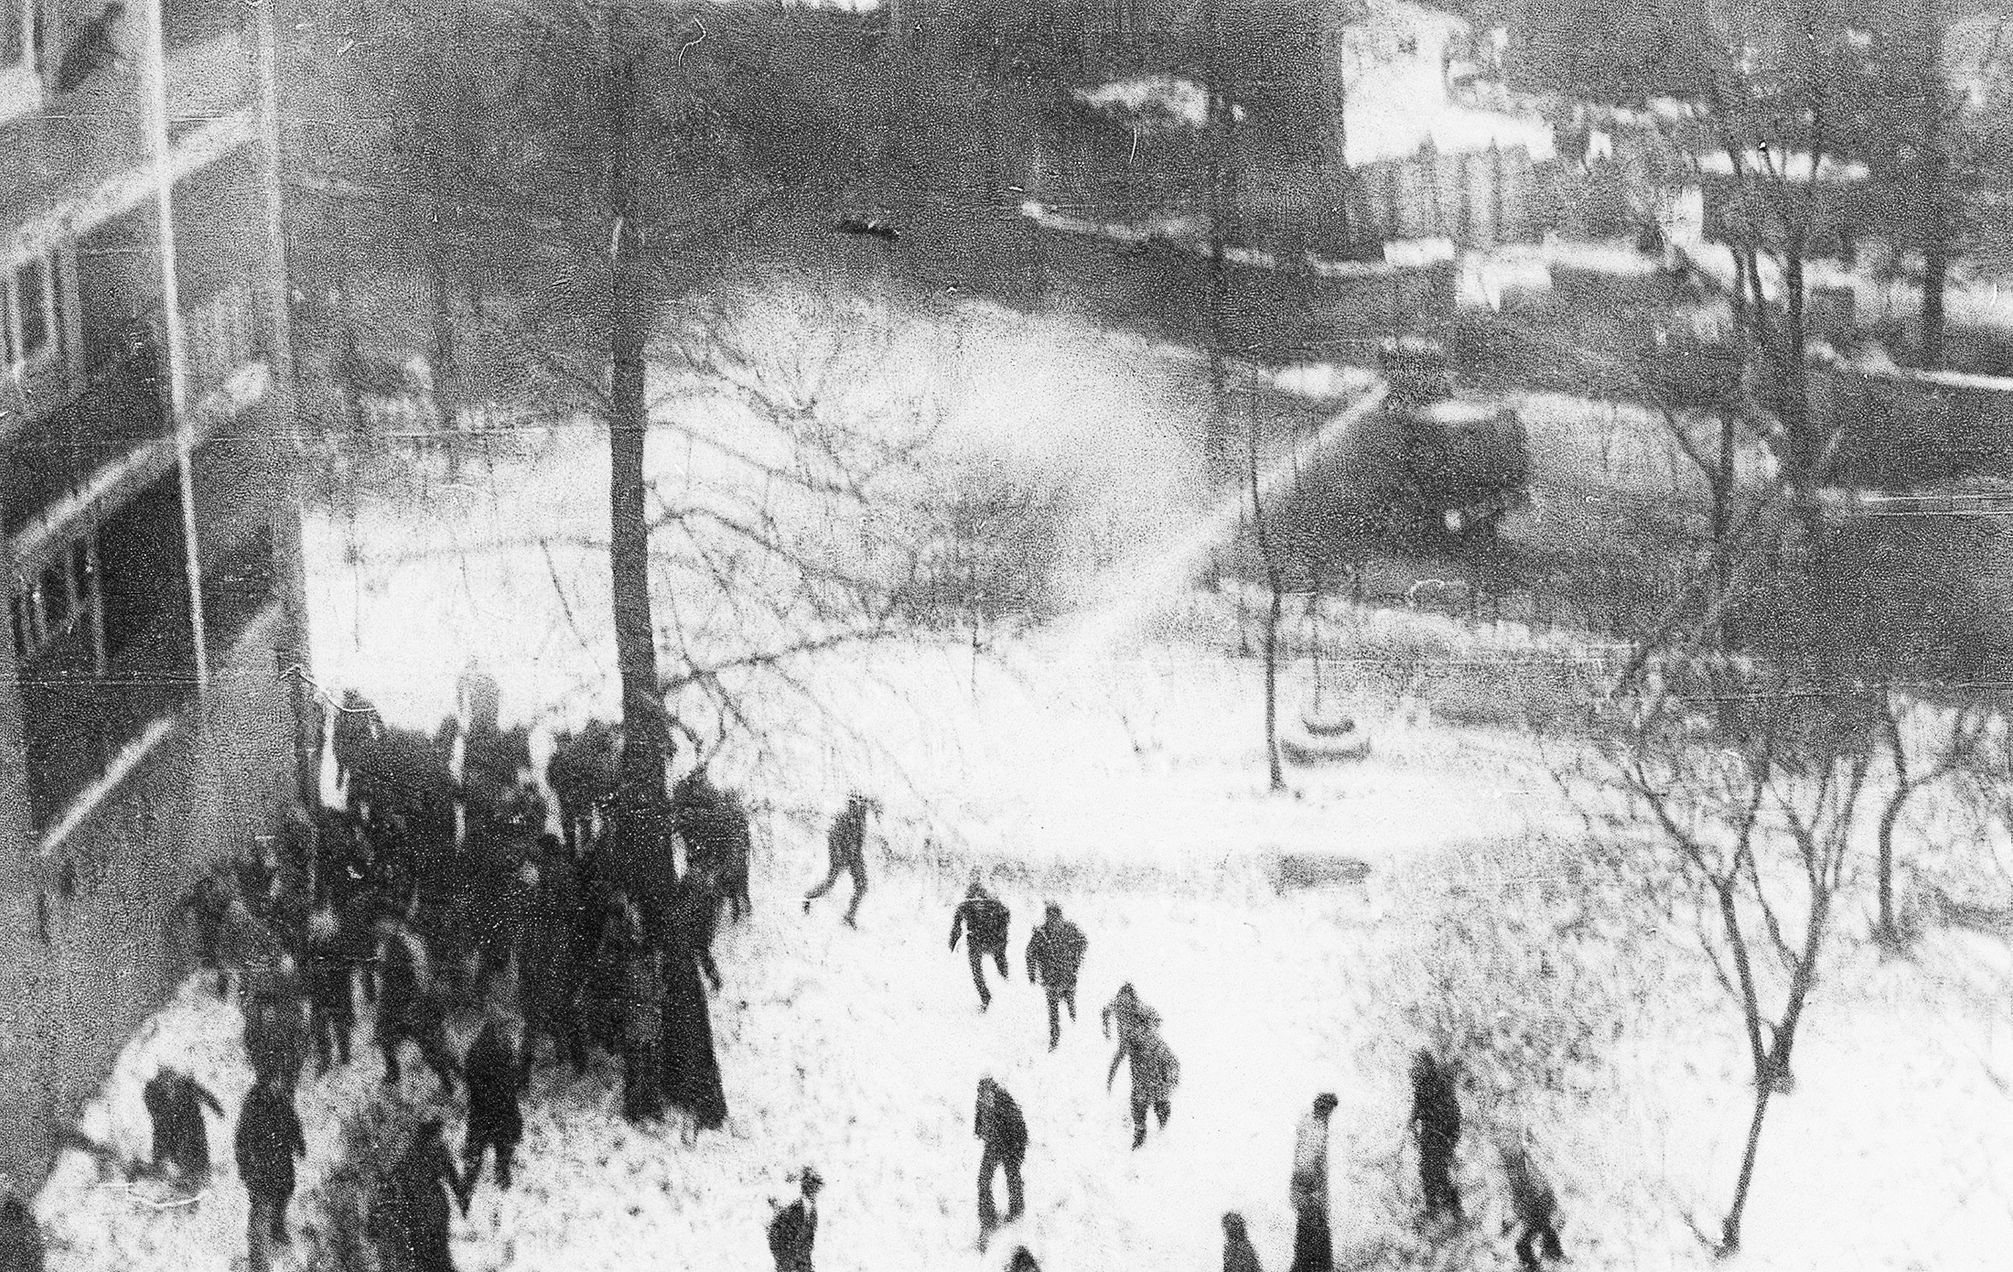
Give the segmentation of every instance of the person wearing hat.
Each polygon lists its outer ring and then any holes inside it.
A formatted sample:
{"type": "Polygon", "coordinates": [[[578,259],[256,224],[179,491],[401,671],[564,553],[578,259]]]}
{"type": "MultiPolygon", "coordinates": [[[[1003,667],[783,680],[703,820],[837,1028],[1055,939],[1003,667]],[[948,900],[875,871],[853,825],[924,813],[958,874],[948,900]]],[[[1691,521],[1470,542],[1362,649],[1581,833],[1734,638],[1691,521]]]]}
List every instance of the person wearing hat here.
{"type": "Polygon", "coordinates": [[[1044,922],[1033,930],[1026,952],[1026,963],[1030,982],[1040,984],[1046,995],[1050,1051],[1057,1050],[1060,1034],[1060,1006],[1066,1006],[1071,1020],[1076,1020],[1075,998],[1079,973],[1087,948],[1087,940],[1080,929],[1063,917],[1060,906],[1051,902],[1046,905],[1044,922]]]}
{"type": "Polygon", "coordinates": [[[817,1222],[816,1197],[822,1186],[822,1180],[816,1170],[807,1166],[800,1173],[800,1198],[773,1214],[768,1231],[768,1243],[775,1262],[776,1272],[813,1272],[813,1249],[817,1222]]]}
{"type": "Polygon", "coordinates": [[[1263,1272],[1255,1249],[1249,1239],[1244,1218],[1239,1212],[1226,1212],[1221,1221],[1225,1236],[1223,1266],[1223,1272],[1263,1272]]]}
{"type": "Polygon", "coordinates": [[[1315,1097],[1310,1111],[1302,1116],[1297,1132],[1290,1196],[1296,1215],[1295,1246],[1291,1272],[1333,1272],[1333,1252],[1329,1218],[1328,1142],[1330,1117],[1339,1102],[1334,1094],[1324,1092],[1315,1097]]]}
{"type": "Polygon", "coordinates": [[[851,874],[853,891],[844,919],[849,926],[856,926],[856,916],[868,883],[864,851],[866,825],[869,814],[878,811],[876,800],[855,791],[849,796],[846,808],[834,821],[828,833],[828,873],[825,880],[804,896],[804,912],[808,914],[812,902],[826,895],[835,885],[842,871],[851,874]]]}
{"type": "Polygon", "coordinates": [[[965,935],[972,978],[980,998],[982,1011],[990,1008],[991,992],[986,982],[983,963],[986,958],[993,958],[1003,982],[1008,977],[1006,953],[1009,938],[1010,912],[1007,906],[989,893],[974,872],[965,898],[955,910],[948,948],[955,950],[961,934],[965,935]]]}
{"type": "Polygon", "coordinates": [[[1000,1222],[996,1213],[991,1179],[996,1171],[1004,1168],[1008,1198],[1008,1211],[1003,1222],[1012,1223],[1024,1211],[1024,1184],[1021,1170],[1028,1145],[1028,1129],[1017,1103],[989,1074],[979,1079],[973,1135],[984,1143],[978,1181],[978,1204],[981,1249],[1000,1222]]]}

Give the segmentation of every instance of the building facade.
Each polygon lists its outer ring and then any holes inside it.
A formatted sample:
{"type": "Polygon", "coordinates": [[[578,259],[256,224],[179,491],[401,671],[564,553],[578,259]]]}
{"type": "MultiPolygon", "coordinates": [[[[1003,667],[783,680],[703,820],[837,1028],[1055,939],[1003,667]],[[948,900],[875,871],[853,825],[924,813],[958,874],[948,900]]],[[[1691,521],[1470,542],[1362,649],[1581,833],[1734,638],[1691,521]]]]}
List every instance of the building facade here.
{"type": "Polygon", "coordinates": [[[191,963],[175,905],[198,873],[271,832],[301,788],[304,620],[276,145],[272,6],[219,0],[0,0],[0,574],[9,588],[9,638],[0,642],[0,1116],[0,1166],[34,1179],[124,1043],[191,963]]]}

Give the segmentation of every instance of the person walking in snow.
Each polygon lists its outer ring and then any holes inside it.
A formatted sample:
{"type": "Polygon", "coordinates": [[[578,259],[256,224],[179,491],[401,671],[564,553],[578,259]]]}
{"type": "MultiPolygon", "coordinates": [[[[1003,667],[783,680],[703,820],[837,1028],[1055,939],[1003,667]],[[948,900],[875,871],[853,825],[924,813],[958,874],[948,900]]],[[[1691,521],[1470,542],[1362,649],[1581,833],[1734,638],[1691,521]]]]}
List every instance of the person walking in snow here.
{"type": "Polygon", "coordinates": [[[1050,903],[1046,906],[1044,922],[1033,930],[1026,952],[1026,963],[1030,982],[1038,983],[1045,992],[1049,1033],[1049,1050],[1057,1050],[1060,1034],[1060,1006],[1066,1005],[1072,1023],[1076,1018],[1075,1001],[1078,977],[1087,948],[1087,940],[1079,928],[1064,918],[1059,904],[1050,903]]]}
{"type": "Polygon", "coordinates": [[[250,996],[246,1006],[242,1038],[253,1073],[260,1077],[272,1077],[290,1091],[296,1085],[309,1049],[308,1032],[301,1003],[289,968],[285,979],[250,996]]]}
{"type": "Polygon", "coordinates": [[[350,1041],[355,1022],[353,974],[356,965],[353,940],[345,931],[340,913],[331,905],[326,903],[308,918],[306,976],[309,1006],[309,1031],[313,1038],[318,1074],[329,1072],[332,1050],[339,1064],[346,1067],[350,1061],[350,1041]]]}
{"type": "Polygon", "coordinates": [[[1026,1124],[1017,1103],[989,1074],[979,1080],[973,1134],[984,1143],[978,1179],[978,1212],[982,1250],[1000,1223],[993,1196],[992,1179],[995,1172],[1004,1169],[1009,1207],[1004,1221],[1011,1224],[1024,1211],[1024,1186],[1022,1167],[1029,1141],[1026,1124]]]}
{"type": "Polygon", "coordinates": [[[446,1036],[447,1007],[443,989],[434,978],[425,945],[406,924],[395,918],[383,921],[384,940],[378,959],[382,972],[375,1035],[385,1062],[384,1082],[396,1086],[401,1080],[399,1055],[405,1040],[416,1042],[426,1063],[436,1074],[446,1094],[452,1096],[458,1067],[446,1036]]]}
{"type": "Polygon", "coordinates": [[[1463,1218],[1462,1204],[1451,1177],[1454,1154],[1462,1128],[1454,1064],[1441,1064],[1428,1050],[1420,1049],[1414,1052],[1410,1073],[1413,1089],[1411,1124],[1417,1135],[1420,1160],[1419,1171],[1428,1216],[1446,1208],[1457,1223],[1463,1218]]]}
{"type": "Polygon", "coordinates": [[[1328,1141],[1330,1116],[1340,1101],[1331,1093],[1317,1094],[1309,1112],[1302,1116],[1297,1131],[1290,1197],[1296,1216],[1295,1246],[1291,1272],[1333,1272],[1333,1250],[1329,1220],[1328,1141]]]}
{"type": "Polygon", "coordinates": [[[834,821],[828,833],[828,872],[825,880],[804,896],[803,911],[808,914],[812,903],[831,891],[843,871],[851,874],[853,892],[843,921],[856,928],[856,915],[868,885],[864,849],[867,818],[877,807],[876,802],[858,791],[849,796],[846,808],[834,821]]]}
{"type": "Polygon", "coordinates": [[[1223,1266],[1223,1272],[1264,1272],[1254,1247],[1249,1239],[1244,1218],[1240,1213],[1232,1211],[1225,1214],[1221,1221],[1225,1236],[1223,1266]]]}
{"type": "Polygon", "coordinates": [[[1506,1140],[1497,1144],[1510,1197],[1512,1219],[1502,1228],[1505,1236],[1512,1228],[1521,1229],[1515,1248],[1521,1267],[1528,1272],[1537,1272],[1542,1266],[1541,1257],[1562,1261],[1566,1259],[1558,1233],[1560,1221],[1556,1194],[1552,1186],[1532,1160],[1527,1148],[1516,1142],[1506,1140]]]}
{"type": "Polygon", "coordinates": [[[480,1174],[486,1150],[494,1148],[500,1187],[511,1188],[513,1156],[524,1131],[519,1098],[529,1079],[529,1066],[525,1063],[518,1026],[492,1005],[464,1060],[464,1075],[468,1093],[466,1138],[464,1148],[466,1186],[471,1193],[480,1174]]]}
{"type": "Polygon", "coordinates": [[[1111,1085],[1118,1067],[1137,1038],[1145,1031],[1158,1028],[1160,1015],[1140,1000],[1132,984],[1128,981],[1120,987],[1113,999],[1101,1010],[1101,1025],[1106,1039],[1116,1038],[1115,1052],[1108,1067],[1107,1088],[1111,1085]]]}
{"type": "Polygon", "coordinates": [[[983,962],[988,956],[994,960],[1003,983],[1008,977],[1006,959],[1010,922],[1010,910],[989,892],[974,874],[965,897],[955,912],[948,947],[955,951],[961,932],[965,937],[972,978],[980,998],[982,1011],[989,1009],[992,995],[985,978],[983,962]]]}
{"type": "Polygon", "coordinates": [[[767,1230],[768,1245],[775,1261],[776,1272],[814,1272],[813,1253],[817,1221],[816,1197],[822,1186],[822,1179],[814,1169],[807,1167],[801,1172],[799,1198],[788,1206],[778,1209],[773,1215],[767,1230]]]}
{"type": "MultiPolygon", "coordinates": [[[[1131,1069],[1131,1112],[1134,1129],[1132,1148],[1136,1150],[1143,1145],[1147,1132],[1147,1115],[1150,1108],[1164,1131],[1171,1114],[1171,1094],[1179,1079],[1179,1063],[1155,1027],[1145,1024],[1135,1033],[1130,1046],[1120,1052],[1129,1058],[1131,1069]]],[[[1112,1085],[1108,1075],[1107,1090],[1112,1085]]]]}
{"type": "Polygon", "coordinates": [[[200,876],[178,904],[177,912],[186,911],[193,922],[196,939],[198,968],[214,975],[218,998],[230,997],[230,971],[225,959],[225,933],[231,907],[232,891],[225,877],[213,871],[200,876]]]}
{"type": "Polygon", "coordinates": [[[267,1272],[271,1265],[270,1244],[289,1242],[286,1214],[296,1183],[294,1159],[305,1155],[304,1137],[289,1089],[269,1074],[259,1078],[241,1107],[234,1139],[237,1171],[250,1199],[247,1234],[248,1255],[252,1272],[267,1272]]]}
{"type": "Polygon", "coordinates": [[[157,1170],[172,1167],[182,1187],[199,1192],[207,1183],[211,1169],[207,1130],[202,1111],[205,1106],[221,1118],[226,1113],[216,1096],[189,1075],[172,1067],[162,1066],[145,1085],[141,1096],[150,1120],[152,1135],[152,1161],[157,1170]]]}
{"type": "Polygon", "coordinates": [[[413,1272],[454,1272],[450,1243],[451,1227],[450,1196],[466,1217],[473,1187],[458,1171],[443,1138],[443,1123],[436,1117],[423,1122],[393,1171],[393,1205],[413,1272]]]}
{"type": "Polygon", "coordinates": [[[622,979],[623,1113],[633,1124],[654,1121],[663,1116],[662,1077],[659,1057],[664,1026],[665,984],[662,951],[646,938],[641,912],[633,901],[624,896],[619,902],[612,938],[622,979]]]}

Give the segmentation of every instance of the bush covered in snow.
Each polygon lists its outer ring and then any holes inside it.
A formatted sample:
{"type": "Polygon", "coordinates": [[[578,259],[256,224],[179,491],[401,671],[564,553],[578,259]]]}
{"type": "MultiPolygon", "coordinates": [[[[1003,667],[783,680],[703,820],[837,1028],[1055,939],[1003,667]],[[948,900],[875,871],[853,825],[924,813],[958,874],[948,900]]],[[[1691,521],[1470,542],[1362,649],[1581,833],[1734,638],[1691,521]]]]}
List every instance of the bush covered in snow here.
{"type": "Polygon", "coordinates": [[[1401,974],[1405,992],[1393,1005],[1402,1031],[1463,1064],[1485,1109],[1513,1109],[1522,1101],[1580,1096],[1604,1084],[1607,1053],[1636,1009],[1617,946],[1621,939],[1617,917],[1601,913],[1607,890],[1595,876],[1601,867],[1545,841],[1462,853],[1456,868],[1417,879],[1420,943],[1409,953],[1410,974],[1401,974]]]}

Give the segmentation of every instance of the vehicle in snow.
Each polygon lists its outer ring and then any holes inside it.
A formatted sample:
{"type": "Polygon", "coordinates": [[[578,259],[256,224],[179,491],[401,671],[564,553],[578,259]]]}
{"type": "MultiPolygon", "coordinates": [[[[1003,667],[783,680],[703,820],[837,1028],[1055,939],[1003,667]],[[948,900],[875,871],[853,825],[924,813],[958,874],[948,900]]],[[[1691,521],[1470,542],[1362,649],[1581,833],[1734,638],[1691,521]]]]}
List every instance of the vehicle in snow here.
{"type": "Polygon", "coordinates": [[[1528,504],[1529,453],[1525,429],[1515,410],[1495,400],[1457,391],[1446,351],[1439,342],[1414,336],[1385,340],[1379,349],[1379,369],[1389,386],[1388,398],[1343,443],[1361,494],[1383,509],[1388,529],[1406,537],[1429,539],[1494,538],[1504,515],[1528,504]]]}
{"type": "Polygon", "coordinates": [[[1405,554],[1458,555],[1493,542],[1505,515],[1528,504],[1529,454],[1525,426],[1515,410],[1496,400],[1455,390],[1447,352],[1436,342],[1410,337],[1383,342],[1378,370],[1388,390],[1383,401],[1297,459],[1297,470],[1287,496],[1276,504],[1270,531],[1285,560],[1357,563],[1373,545],[1405,554]]]}

